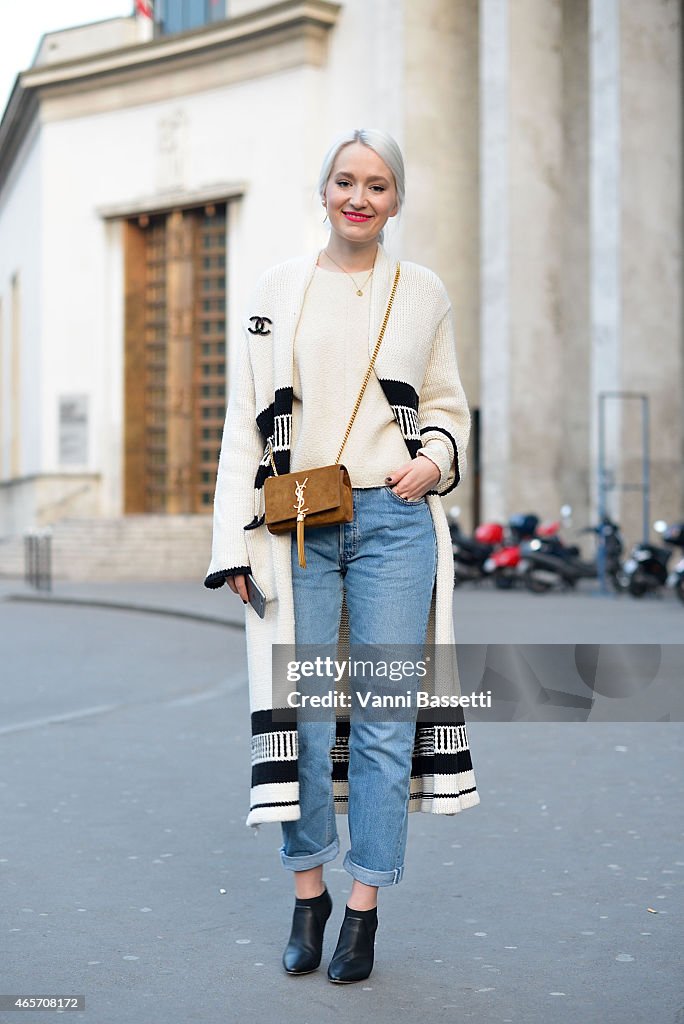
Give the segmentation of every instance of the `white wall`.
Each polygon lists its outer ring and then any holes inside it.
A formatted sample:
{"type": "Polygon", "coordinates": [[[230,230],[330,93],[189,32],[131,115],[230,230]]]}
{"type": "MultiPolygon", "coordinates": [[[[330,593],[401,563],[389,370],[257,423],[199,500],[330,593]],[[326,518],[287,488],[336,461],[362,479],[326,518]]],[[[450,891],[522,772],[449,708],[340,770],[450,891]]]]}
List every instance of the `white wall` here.
{"type": "Polygon", "coordinates": [[[20,402],[20,429],[21,435],[19,472],[23,475],[38,472],[41,466],[40,434],[42,413],[39,397],[42,371],[41,357],[42,294],[41,253],[43,224],[41,187],[43,160],[42,142],[38,125],[35,121],[18,154],[10,177],[0,195],[0,290],[2,323],[0,333],[3,340],[0,406],[0,480],[6,480],[10,473],[11,437],[10,433],[13,404],[20,402]],[[20,392],[16,395],[11,392],[12,300],[12,276],[18,272],[20,279],[20,392]]]}

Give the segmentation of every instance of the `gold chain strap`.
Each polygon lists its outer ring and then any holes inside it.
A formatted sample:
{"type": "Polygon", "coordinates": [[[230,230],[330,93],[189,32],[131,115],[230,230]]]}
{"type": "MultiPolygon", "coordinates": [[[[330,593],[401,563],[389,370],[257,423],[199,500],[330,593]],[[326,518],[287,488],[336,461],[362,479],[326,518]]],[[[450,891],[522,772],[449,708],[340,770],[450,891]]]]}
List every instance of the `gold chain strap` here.
{"type": "MultiPolygon", "coordinates": [[[[373,368],[385,331],[388,322],[400,275],[400,265],[398,262],[395,274],[393,286],[384,318],[375,347],[352,413],[340,448],[334,464],[338,463],[350,432],[373,368]]],[[[274,459],[272,445],[269,440],[269,451],[271,464],[275,475],[278,475],[274,459]]]]}
{"type": "Polygon", "coordinates": [[[397,266],[393,285],[387,308],[374,351],[352,413],[341,445],[334,464],[338,463],[343,449],[349,435],[350,431],[372,371],[386,328],[390,314],[400,274],[400,267],[398,263],[397,266]]]}

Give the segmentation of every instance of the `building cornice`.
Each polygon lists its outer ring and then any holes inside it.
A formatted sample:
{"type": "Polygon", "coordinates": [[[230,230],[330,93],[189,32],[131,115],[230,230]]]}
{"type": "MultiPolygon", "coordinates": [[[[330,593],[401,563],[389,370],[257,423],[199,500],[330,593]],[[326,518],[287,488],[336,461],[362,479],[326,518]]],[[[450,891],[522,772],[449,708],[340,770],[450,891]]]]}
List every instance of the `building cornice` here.
{"type": "MultiPolygon", "coordinates": [[[[337,20],[341,5],[333,0],[280,0],[280,2],[200,28],[62,62],[29,68],[18,76],[0,126],[0,189],[2,187],[40,100],[47,95],[67,95],[86,91],[107,84],[116,84],[203,63],[216,58],[223,60],[260,50],[268,50],[294,38],[322,43],[337,20]]],[[[300,51],[302,63],[316,62],[317,49],[303,46],[300,51]]]]}
{"type": "Polygon", "coordinates": [[[137,198],[128,202],[120,202],[97,207],[95,212],[104,219],[119,219],[132,217],[142,214],[153,214],[166,212],[170,210],[219,202],[243,196],[248,188],[245,183],[218,183],[212,186],[197,190],[175,189],[145,197],[137,198]]]}

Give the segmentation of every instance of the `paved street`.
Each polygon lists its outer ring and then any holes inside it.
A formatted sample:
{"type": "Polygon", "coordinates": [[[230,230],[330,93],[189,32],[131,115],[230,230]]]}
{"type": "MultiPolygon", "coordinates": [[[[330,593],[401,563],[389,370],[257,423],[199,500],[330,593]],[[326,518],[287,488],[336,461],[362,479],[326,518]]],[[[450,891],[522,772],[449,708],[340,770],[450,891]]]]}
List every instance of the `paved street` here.
{"type": "MultiPolygon", "coordinates": [[[[245,825],[249,779],[249,723],[243,628],[244,607],[227,589],[211,593],[199,584],[56,584],[52,595],[36,595],[20,581],[0,581],[3,686],[0,692],[0,958],[3,993],[85,993],[87,1010],[73,1016],[95,1024],[223,1024],[228,1021],[298,1024],[438,1021],[530,1024],[676,1022],[683,1020],[682,919],[684,852],[681,802],[684,732],[682,724],[472,723],[469,732],[482,804],[454,818],[412,814],[404,880],[381,892],[375,968],[367,983],[334,987],[325,978],[351,883],[340,865],[349,840],[345,816],[337,816],[342,854],[325,872],[334,902],[320,971],[300,978],[285,976],[280,961],[292,914],[291,879],[278,862],[279,826],[264,826],[256,836],[245,825]]],[[[684,608],[671,599],[639,601],[584,595],[537,596],[462,589],[456,593],[457,638],[463,642],[680,643],[684,608]]],[[[21,1019],[50,1020],[50,1013],[26,1012],[21,1019]]]]}

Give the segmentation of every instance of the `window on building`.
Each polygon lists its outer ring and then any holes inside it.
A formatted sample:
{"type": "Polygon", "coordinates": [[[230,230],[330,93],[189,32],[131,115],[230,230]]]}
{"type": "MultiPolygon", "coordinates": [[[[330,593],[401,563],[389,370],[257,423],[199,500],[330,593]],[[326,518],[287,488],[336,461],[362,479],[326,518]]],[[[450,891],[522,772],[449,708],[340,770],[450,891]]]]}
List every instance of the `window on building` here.
{"type": "Polygon", "coordinates": [[[226,18],[226,0],[159,0],[155,7],[155,12],[159,30],[163,34],[172,34],[196,28],[226,18]]]}

